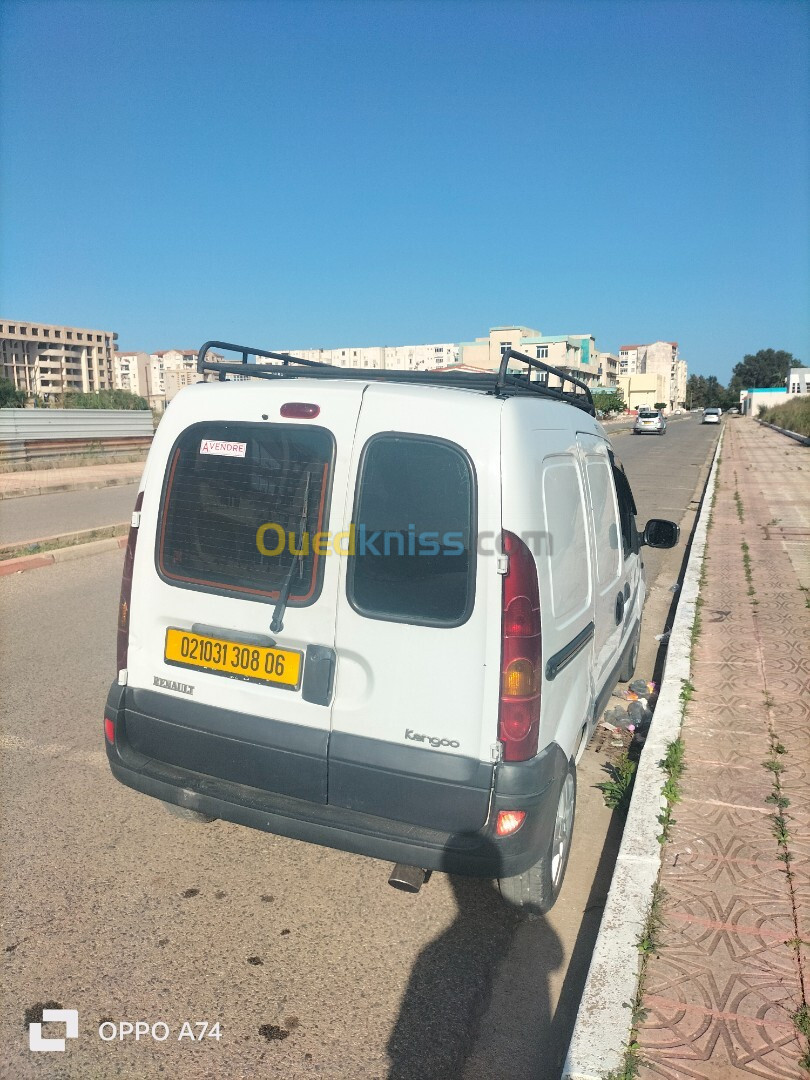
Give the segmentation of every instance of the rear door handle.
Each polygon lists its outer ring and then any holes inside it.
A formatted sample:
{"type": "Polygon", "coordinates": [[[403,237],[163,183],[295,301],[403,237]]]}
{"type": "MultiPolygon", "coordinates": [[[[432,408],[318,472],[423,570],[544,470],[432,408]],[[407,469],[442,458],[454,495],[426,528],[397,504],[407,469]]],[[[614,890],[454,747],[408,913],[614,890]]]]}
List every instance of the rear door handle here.
{"type": "Polygon", "coordinates": [[[625,605],[625,597],[623,592],[621,592],[617,595],[615,611],[616,624],[620,624],[623,618],[625,605]]]}

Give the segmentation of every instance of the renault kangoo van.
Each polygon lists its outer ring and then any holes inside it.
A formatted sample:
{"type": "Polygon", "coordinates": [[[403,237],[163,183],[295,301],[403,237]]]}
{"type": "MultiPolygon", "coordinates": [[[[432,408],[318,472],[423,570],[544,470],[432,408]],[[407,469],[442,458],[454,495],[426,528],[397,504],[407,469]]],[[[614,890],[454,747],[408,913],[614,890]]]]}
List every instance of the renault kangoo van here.
{"type": "Polygon", "coordinates": [[[180,391],[157,428],[132,516],[118,613],[117,674],[107,700],[104,725],[109,763],[118,780],[195,820],[221,818],[253,828],[394,862],[393,884],[416,891],[429,870],[496,878],[506,900],[527,911],[546,911],[554,904],[565,873],[574,823],[577,762],[617,682],[633,677],[645,595],[641,546],[671,547],[679,538],[676,524],[654,519],[638,534],[631,488],[598,421],[586,385],[523,354],[507,350],[496,373],[345,370],[221,342],[208,342],[199,352],[198,369],[215,378],[180,391]],[[214,347],[242,354],[238,363],[210,357],[214,347]]]}

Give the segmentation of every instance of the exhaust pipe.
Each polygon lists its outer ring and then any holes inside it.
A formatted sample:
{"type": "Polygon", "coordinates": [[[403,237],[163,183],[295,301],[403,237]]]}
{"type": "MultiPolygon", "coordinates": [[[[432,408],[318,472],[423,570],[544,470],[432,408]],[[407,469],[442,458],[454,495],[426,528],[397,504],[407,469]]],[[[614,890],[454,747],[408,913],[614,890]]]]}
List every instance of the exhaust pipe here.
{"type": "Polygon", "coordinates": [[[431,871],[414,866],[398,863],[393,868],[388,880],[388,884],[398,890],[414,894],[419,892],[423,884],[429,880],[431,871]]]}

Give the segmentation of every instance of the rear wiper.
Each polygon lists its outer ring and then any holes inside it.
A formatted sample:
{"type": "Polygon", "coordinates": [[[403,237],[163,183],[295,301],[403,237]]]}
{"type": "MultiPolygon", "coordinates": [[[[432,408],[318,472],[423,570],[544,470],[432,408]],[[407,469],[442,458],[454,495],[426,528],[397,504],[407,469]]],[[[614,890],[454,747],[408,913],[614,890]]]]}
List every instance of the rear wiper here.
{"type": "Polygon", "coordinates": [[[292,555],[290,566],[280,591],[279,598],[273,612],[273,616],[270,626],[272,633],[279,633],[283,628],[283,618],[287,605],[293,577],[296,566],[298,563],[300,575],[303,564],[303,540],[308,518],[308,504],[311,472],[307,471],[305,487],[304,491],[296,546],[299,552],[292,555]]]}

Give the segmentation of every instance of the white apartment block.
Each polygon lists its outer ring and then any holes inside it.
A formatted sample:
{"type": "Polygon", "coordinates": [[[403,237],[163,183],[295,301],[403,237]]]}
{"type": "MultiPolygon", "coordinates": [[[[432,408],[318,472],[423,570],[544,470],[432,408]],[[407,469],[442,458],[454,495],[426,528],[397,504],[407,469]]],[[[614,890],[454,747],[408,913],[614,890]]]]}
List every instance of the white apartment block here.
{"type": "Polygon", "coordinates": [[[51,404],[67,392],[91,393],[114,388],[113,357],[117,333],[111,331],[5,319],[0,317],[0,376],[10,380],[17,389],[32,397],[36,394],[45,404],[51,404]]]}
{"type": "Polygon", "coordinates": [[[597,372],[600,386],[610,386],[614,387],[618,385],[619,363],[619,358],[614,354],[607,352],[596,352],[596,356],[597,372]]]}
{"type": "Polygon", "coordinates": [[[139,351],[133,352],[114,352],[113,358],[114,388],[125,390],[137,395],[147,397],[146,386],[145,369],[149,362],[149,354],[139,351]]]}
{"type": "Polygon", "coordinates": [[[450,343],[407,346],[351,347],[327,349],[289,349],[291,355],[309,360],[344,368],[414,370],[434,370],[457,362],[458,347],[450,343]]]}
{"type": "MultiPolygon", "coordinates": [[[[130,352],[118,352],[114,354],[115,386],[146,398],[151,408],[161,411],[182,387],[204,380],[205,376],[198,373],[196,369],[198,351],[169,349],[157,351],[151,354],[142,351],[130,352]]],[[[210,352],[208,357],[216,362],[226,358],[218,353],[210,352]]],[[[232,376],[237,379],[248,377],[232,376]]]]}
{"type": "Polygon", "coordinates": [[[668,386],[668,392],[665,396],[671,409],[686,407],[687,364],[679,356],[677,342],[658,341],[648,344],[621,345],[619,352],[619,376],[654,374],[664,377],[668,386]]]}
{"type": "Polygon", "coordinates": [[[810,394],[810,368],[792,368],[789,372],[786,386],[788,397],[799,394],[810,394]]]}

